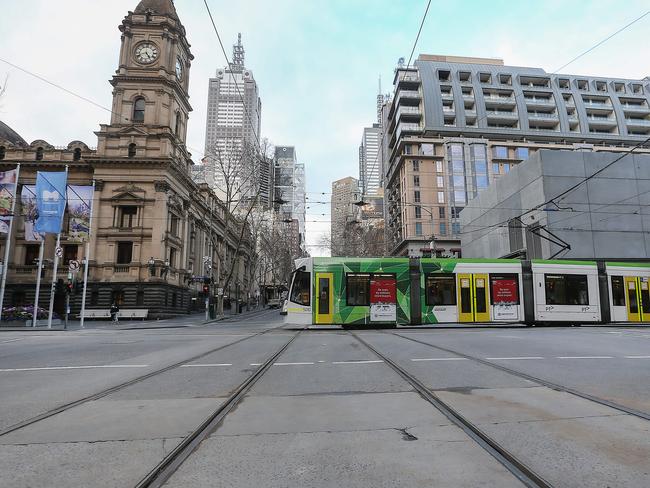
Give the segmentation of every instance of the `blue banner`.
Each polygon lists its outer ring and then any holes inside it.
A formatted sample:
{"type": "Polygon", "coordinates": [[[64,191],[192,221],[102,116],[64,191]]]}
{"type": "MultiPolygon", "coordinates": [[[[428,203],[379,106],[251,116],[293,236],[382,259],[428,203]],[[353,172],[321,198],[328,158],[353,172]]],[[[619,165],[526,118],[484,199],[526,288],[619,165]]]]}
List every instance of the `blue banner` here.
{"type": "Polygon", "coordinates": [[[35,230],[39,233],[50,233],[57,234],[61,232],[62,225],[66,204],[66,196],[67,172],[38,172],[36,183],[36,199],[38,215],[35,225],[35,230]]]}

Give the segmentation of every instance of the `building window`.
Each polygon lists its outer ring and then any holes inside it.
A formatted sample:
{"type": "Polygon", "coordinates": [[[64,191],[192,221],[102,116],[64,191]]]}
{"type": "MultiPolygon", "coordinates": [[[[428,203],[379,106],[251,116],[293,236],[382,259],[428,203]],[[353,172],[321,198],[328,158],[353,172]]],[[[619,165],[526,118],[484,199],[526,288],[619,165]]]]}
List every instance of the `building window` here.
{"type": "Polygon", "coordinates": [[[171,214],[170,221],[170,225],[169,229],[170,233],[174,236],[178,236],[179,234],[180,221],[179,217],[173,214],[171,214]]]}
{"type": "Polygon", "coordinates": [[[443,236],[446,236],[447,232],[446,222],[440,222],[439,225],[439,234],[443,236]]]}
{"type": "Polygon", "coordinates": [[[175,128],[174,132],[177,136],[181,134],[180,133],[181,117],[180,112],[177,112],[175,118],[175,128]]]}
{"type": "Polygon", "coordinates": [[[414,192],[414,202],[416,203],[420,203],[421,201],[421,194],[419,190],[414,192]]]}
{"type": "Polygon", "coordinates": [[[504,159],[508,158],[508,148],[504,146],[494,146],[493,149],[493,157],[497,158],[504,159]]]}
{"type": "Polygon", "coordinates": [[[6,155],[6,150],[5,146],[0,146],[0,160],[4,160],[6,155]]]}
{"type": "Polygon", "coordinates": [[[38,257],[39,255],[40,245],[25,245],[25,257],[24,264],[28,266],[37,264],[38,257]]]}
{"type": "Polygon", "coordinates": [[[461,233],[460,224],[461,223],[455,222],[453,223],[452,224],[452,233],[453,235],[457,235],[461,233]]]}
{"type": "Polygon", "coordinates": [[[498,163],[493,163],[493,173],[496,174],[500,174],[500,164],[498,163]]]}
{"type": "Polygon", "coordinates": [[[444,192],[440,191],[438,193],[438,203],[445,203],[445,201],[444,192]]]}
{"type": "Polygon", "coordinates": [[[504,173],[509,173],[511,166],[509,163],[504,163],[503,166],[504,173]]]}
{"type": "Polygon", "coordinates": [[[80,161],[81,159],[81,149],[79,148],[75,148],[73,154],[73,161],[80,161]]]}
{"type": "Polygon", "coordinates": [[[116,264],[130,264],[132,261],[133,242],[118,242],[117,249],[117,259],[116,264]]]}
{"type": "Polygon", "coordinates": [[[412,155],[412,150],[410,145],[405,145],[404,148],[404,154],[410,155],[411,153],[412,155]]]}
{"type": "Polygon", "coordinates": [[[72,261],[76,261],[78,257],[78,246],[76,245],[66,245],[62,247],[64,248],[63,264],[67,265],[72,261]]]}
{"type": "Polygon", "coordinates": [[[420,206],[416,206],[415,209],[415,218],[420,219],[418,218],[422,218],[422,209],[420,206]]]}
{"type": "Polygon", "coordinates": [[[169,264],[171,268],[176,268],[176,260],[177,250],[173,248],[170,248],[169,259],[169,264]]]}
{"type": "Polygon", "coordinates": [[[439,218],[444,219],[445,217],[445,208],[443,207],[439,207],[439,218]]]}
{"type": "Polygon", "coordinates": [[[442,161],[436,161],[436,171],[440,174],[444,173],[443,172],[443,165],[442,161]]]}
{"type": "Polygon", "coordinates": [[[416,187],[420,186],[420,179],[419,175],[414,175],[413,178],[413,183],[416,187]]]}
{"type": "Polygon", "coordinates": [[[136,294],[136,306],[143,306],[144,304],[144,290],[138,290],[136,294]]]}
{"type": "Polygon", "coordinates": [[[310,273],[302,271],[297,271],[294,275],[293,283],[292,284],[290,301],[305,306],[310,306],[311,302],[311,286],[310,273]]]}
{"type": "Polygon", "coordinates": [[[420,149],[421,147],[421,154],[427,156],[434,156],[434,145],[429,143],[424,143],[426,144],[421,144],[420,149]]]}
{"type": "Polygon", "coordinates": [[[119,228],[131,228],[135,226],[137,222],[137,212],[138,208],[135,206],[124,206],[119,208],[119,228]]]}
{"type": "Polygon", "coordinates": [[[423,235],[422,224],[421,222],[416,222],[415,225],[415,233],[417,236],[421,236],[423,235]]]}
{"type": "Polygon", "coordinates": [[[521,159],[524,160],[528,158],[529,156],[529,148],[520,147],[516,149],[516,155],[517,159],[521,159]]]}
{"type": "Polygon", "coordinates": [[[129,158],[133,158],[136,156],[137,152],[137,147],[135,143],[131,143],[128,147],[128,156],[129,158]]]}
{"type": "Polygon", "coordinates": [[[134,104],[132,122],[137,123],[144,123],[145,119],[145,112],[146,102],[144,98],[140,97],[135,100],[134,104]]]}
{"type": "Polygon", "coordinates": [[[42,147],[38,147],[40,148],[37,148],[35,158],[38,162],[39,161],[43,160],[44,154],[44,150],[42,147]]]}
{"type": "Polygon", "coordinates": [[[485,175],[477,175],[476,178],[476,185],[478,189],[482,189],[487,188],[489,184],[488,181],[488,177],[485,175]]]}
{"type": "Polygon", "coordinates": [[[427,306],[451,306],[456,305],[456,283],[455,276],[452,274],[439,275],[429,274],[426,277],[426,288],[425,293],[427,306]]]}
{"type": "Polygon", "coordinates": [[[370,306],[370,274],[356,274],[348,273],[346,276],[346,304],[349,306],[370,306]]]}
{"type": "Polygon", "coordinates": [[[419,172],[419,168],[420,168],[418,160],[414,160],[412,161],[413,171],[415,172],[419,172]]]}
{"type": "Polygon", "coordinates": [[[437,184],[438,188],[440,188],[444,187],[444,177],[442,176],[437,176],[437,184]]]}
{"type": "Polygon", "coordinates": [[[569,275],[571,274],[557,275],[545,274],[546,305],[589,305],[588,288],[588,280],[587,275],[569,275]]]}
{"type": "Polygon", "coordinates": [[[625,306],[625,291],[624,280],[623,276],[611,276],[612,298],[612,306],[625,306]]]}

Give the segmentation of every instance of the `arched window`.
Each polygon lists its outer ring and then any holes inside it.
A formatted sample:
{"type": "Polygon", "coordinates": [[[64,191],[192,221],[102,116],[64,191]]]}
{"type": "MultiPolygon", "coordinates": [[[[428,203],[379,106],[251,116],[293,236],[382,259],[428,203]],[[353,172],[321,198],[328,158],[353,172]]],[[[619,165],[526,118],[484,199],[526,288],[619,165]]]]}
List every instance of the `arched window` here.
{"type": "Polygon", "coordinates": [[[39,147],[38,149],[37,147],[35,159],[38,161],[44,160],[43,159],[44,151],[42,147],[39,147]]]}
{"type": "Polygon", "coordinates": [[[6,150],[5,146],[0,146],[0,160],[3,160],[5,158],[6,154],[6,150]]]}
{"type": "Polygon", "coordinates": [[[144,98],[140,97],[135,100],[134,105],[132,121],[135,123],[144,123],[145,117],[145,111],[146,103],[144,98]]]}
{"type": "Polygon", "coordinates": [[[75,161],[80,161],[81,159],[81,150],[80,148],[76,148],[75,150],[74,148],[73,159],[75,161]]]}
{"type": "Polygon", "coordinates": [[[180,112],[176,112],[175,129],[174,133],[178,136],[180,135],[181,121],[181,117],[180,112]]]}
{"type": "Polygon", "coordinates": [[[135,143],[130,143],[128,149],[128,157],[131,158],[135,157],[136,155],[136,151],[137,147],[135,143]]]}

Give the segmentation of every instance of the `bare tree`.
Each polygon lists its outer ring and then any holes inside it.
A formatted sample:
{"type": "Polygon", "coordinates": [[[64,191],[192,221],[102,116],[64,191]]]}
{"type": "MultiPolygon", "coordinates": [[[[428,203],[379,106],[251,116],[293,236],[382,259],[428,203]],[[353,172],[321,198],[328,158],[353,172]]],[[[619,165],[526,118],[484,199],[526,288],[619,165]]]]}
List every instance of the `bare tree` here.
{"type": "Polygon", "coordinates": [[[380,257],[386,254],[383,225],[376,224],[372,224],[368,221],[361,221],[353,220],[346,223],[341,232],[334,236],[324,235],[321,239],[321,245],[330,249],[332,256],[376,257],[380,257]]]}

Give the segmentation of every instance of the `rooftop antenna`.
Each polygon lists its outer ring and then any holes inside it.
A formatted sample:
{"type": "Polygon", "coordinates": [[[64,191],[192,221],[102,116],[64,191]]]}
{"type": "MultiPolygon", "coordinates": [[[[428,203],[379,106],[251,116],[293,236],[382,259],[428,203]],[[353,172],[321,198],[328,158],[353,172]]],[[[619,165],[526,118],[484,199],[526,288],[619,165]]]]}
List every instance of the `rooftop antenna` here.
{"type": "Polygon", "coordinates": [[[377,121],[380,126],[382,125],[382,108],[384,100],[384,97],[382,93],[382,88],[381,75],[379,75],[378,89],[377,102],[377,121]]]}
{"type": "Polygon", "coordinates": [[[233,55],[232,59],[233,59],[232,63],[233,67],[239,70],[243,70],[244,66],[245,52],[242,42],[242,36],[240,32],[238,35],[238,40],[237,44],[233,45],[233,55]]]}

